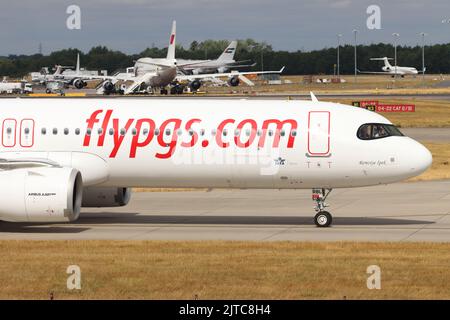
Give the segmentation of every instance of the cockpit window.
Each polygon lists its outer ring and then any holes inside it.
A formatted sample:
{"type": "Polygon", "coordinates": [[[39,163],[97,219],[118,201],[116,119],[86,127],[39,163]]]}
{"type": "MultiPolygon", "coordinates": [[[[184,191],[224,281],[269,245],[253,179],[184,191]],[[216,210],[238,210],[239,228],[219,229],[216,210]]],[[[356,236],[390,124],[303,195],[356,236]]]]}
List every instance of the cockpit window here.
{"type": "Polygon", "coordinates": [[[391,136],[404,136],[396,126],[389,124],[380,124],[372,123],[370,124],[363,124],[358,130],[357,135],[359,139],[364,140],[370,140],[388,137],[391,136]]]}

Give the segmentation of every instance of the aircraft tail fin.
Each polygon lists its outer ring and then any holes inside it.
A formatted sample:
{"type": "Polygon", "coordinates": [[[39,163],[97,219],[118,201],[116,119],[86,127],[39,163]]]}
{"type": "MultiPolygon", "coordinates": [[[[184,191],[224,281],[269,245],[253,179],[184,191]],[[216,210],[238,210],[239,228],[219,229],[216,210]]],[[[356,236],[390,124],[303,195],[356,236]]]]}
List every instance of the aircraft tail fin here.
{"type": "Polygon", "coordinates": [[[79,74],[80,72],[80,55],[78,52],[77,57],[76,70],[76,74],[79,74]]]}
{"type": "Polygon", "coordinates": [[[168,50],[167,55],[167,59],[173,61],[175,60],[175,55],[176,37],[176,21],[173,21],[172,26],[172,28],[170,36],[168,50]]]}
{"type": "Polygon", "coordinates": [[[227,62],[232,62],[234,61],[234,57],[236,50],[237,45],[237,41],[233,40],[235,41],[232,41],[219,57],[217,60],[220,61],[224,62],[229,61],[227,62]]]}
{"type": "Polygon", "coordinates": [[[384,57],[380,57],[382,58],[372,58],[369,60],[376,60],[383,61],[385,65],[385,67],[392,68],[392,66],[389,62],[389,60],[392,60],[392,58],[384,57]]]}

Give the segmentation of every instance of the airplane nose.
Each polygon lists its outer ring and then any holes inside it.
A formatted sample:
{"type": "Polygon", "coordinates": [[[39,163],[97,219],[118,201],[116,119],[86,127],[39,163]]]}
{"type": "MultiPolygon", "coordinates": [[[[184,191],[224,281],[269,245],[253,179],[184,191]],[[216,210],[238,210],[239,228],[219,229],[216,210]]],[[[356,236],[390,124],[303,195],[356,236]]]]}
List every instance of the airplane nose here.
{"type": "Polygon", "coordinates": [[[411,172],[415,175],[419,175],[427,170],[431,166],[432,162],[432,155],[430,151],[424,146],[418,142],[413,140],[414,141],[413,145],[409,151],[410,167],[411,172]]]}

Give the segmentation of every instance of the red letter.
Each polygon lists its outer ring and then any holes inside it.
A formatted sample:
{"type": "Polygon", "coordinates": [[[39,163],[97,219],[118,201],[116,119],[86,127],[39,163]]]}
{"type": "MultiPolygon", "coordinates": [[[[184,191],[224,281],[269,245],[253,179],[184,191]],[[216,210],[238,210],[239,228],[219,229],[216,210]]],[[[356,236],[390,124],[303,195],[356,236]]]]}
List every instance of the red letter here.
{"type": "Polygon", "coordinates": [[[102,123],[102,133],[99,137],[98,142],[98,146],[103,146],[107,130],[107,128],[112,112],[112,110],[107,110],[105,117],[102,123]]]}
{"type": "Polygon", "coordinates": [[[216,135],[216,141],[219,146],[223,148],[227,148],[229,145],[229,143],[226,143],[222,141],[222,133],[224,129],[225,126],[230,123],[234,123],[236,121],[233,119],[225,119],[219,124],[216,135]]]}
{"type": "Polygon", "coordinates": [[[193,133],[191,141],[186,143],[184,142],[181,143],[181,146],[184,147],[190,147],[194,146],[198,139],[198,135],[191,127],[193,123],[198,123],[202,121],[199,119],[192,119],[188,121],[185,126],[185,128],[189,133],[189,130],[193,130],[193,133]]]}
{"type": "Polygon", "coordinates": [[[155,124],[153,120],[151,119],[138,119],[136,125],[136,129],[137,131],[135,136],[133,136],[133,137],[130,150],[130,158],[135,158],[136,154],[136,151],[138,147],[143,147],[147,145],[151,142],[152,139],[154,134],[155,124]],[[149,130],[148,134],[146,138],[143,142],[138,142],[139,137],[140,133],[141,127],[143,123],[148,123],[149,126],[149,130]]]}
{"type": "Polygon", "coordinates": [[[291,134],[293,130],[297,130],[297,121],[290,119],[282,121],[275,119],[268,119],[263,122],[262,134],[259,140],[258,147],[264,147],[266,136],[267,130],[270,124],[276,124],[276,129],[274,133],[274,139],[272,147],[275,148],[279,147],[280,133],[286,123],[290,124],[291,127],[289,132],[284,133],[289,136],[287,148],[292,148],[294,143],[295,137],[291,134]]]}
{"type": "Polygon", "coordinates": [[[174,119],[169,119],[163,122],[160,127],[160,133],[158,137],[158,142],[161,147],[169,147],[169,148],[168,152],[164,154],[158,153],[155,155],[157,158],[164,159],[170,158],[175,150],[176,145],[178,136],[177,132],[181,125],[181,121],[180,119],[176,119],[172,118],[174,119]],[[174,126],[170,143],[165,142],[164,139],[165,132],[167,127],[169,123],[174,123],[174,126]]]}
{"type": "MultiPolygon", "coordinates": [[[[236,145],[241,148],[246,148],[250,146],[253,142],[256,136],[257,126],[257,124],[255,120],[249,119],[245,119],[239,123],[237,128],[240,132],[240,136],[239,137],[235,136],[234,140],[236,145]],[[251,132],[247,142],[243,143],[242,142],[240,138],[242,136],[243,132],[243,127],[248,123],[252,124],[251,125],[251,132]]],[[[248,130],[250,129],[245,129],[248,130]]]]}
{"type": "MultiPolygon", "coordinates": [[[[92,131],[92,129],[95,123],[99,122],[98,118],[97,120],[97,115],[103,112],[103,110],[96,110],[91,114],[90,118],[86,120],[87,124],[87,129],[92,131]]],[[[87,131],[84,139],[83,146],[89,146],[90,140],[90,133],[88,136],[87,131]]]]}
{"type": "MultiPolygon", "coordinates": [[[[118,128],[119,124],[118,123],[119,119],[113,119],[114,137],[114,147],[109,157],[113,159],[116,155],[123,140],[125,136],[126,135],[120,135],[120,129],[118,128]]],[[[129,119],[126,124],[125,126],[125,130],[127,133],[129,129],[134,120],[135,119],[129,119]]]]}

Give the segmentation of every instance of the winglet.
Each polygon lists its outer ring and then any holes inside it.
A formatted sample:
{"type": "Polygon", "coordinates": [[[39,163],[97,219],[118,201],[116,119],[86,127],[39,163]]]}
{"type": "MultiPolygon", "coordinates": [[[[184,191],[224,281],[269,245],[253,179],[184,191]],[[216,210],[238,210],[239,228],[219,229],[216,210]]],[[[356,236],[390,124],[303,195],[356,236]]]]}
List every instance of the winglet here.
{"type": "Polygon", "coordinates": [[[283,72],[285,68],[285,66],[284,66],[280,69],[279,73],[283,73],[283,72]]]}
{"type": "Polygon", "coordinates": [[[316,96],[315,96],[313,92],[310,92],[311,100],[313,102],[318,102],[319,101],[316,96]]]}

